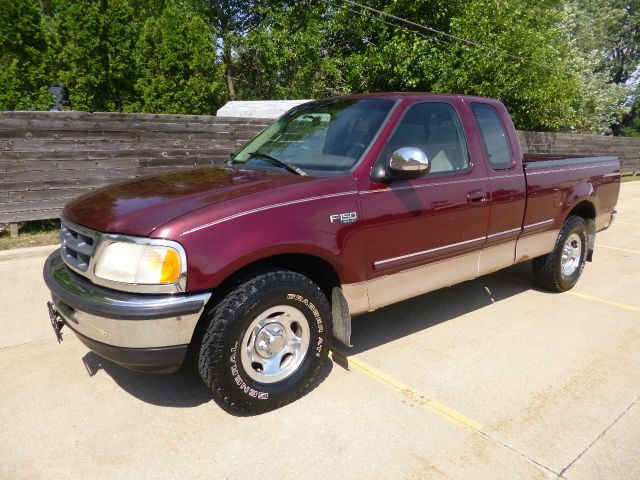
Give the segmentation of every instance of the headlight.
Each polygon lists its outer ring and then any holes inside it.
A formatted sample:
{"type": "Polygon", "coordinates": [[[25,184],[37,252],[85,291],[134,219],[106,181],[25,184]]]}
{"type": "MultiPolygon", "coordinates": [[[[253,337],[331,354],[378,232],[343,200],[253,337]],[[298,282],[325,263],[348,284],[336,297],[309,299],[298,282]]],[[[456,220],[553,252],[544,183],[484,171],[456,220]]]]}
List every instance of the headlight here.
{"type": "Polygon", "coordinates": [[[96,276],[106,280],[125,283],[138,284],[172,284],[179,280],[183,271],[182,259],[178,249],[167,246],[149,245],[117,241],[110,244],[103,249],[97,259],[94,272],[96,276]]]}

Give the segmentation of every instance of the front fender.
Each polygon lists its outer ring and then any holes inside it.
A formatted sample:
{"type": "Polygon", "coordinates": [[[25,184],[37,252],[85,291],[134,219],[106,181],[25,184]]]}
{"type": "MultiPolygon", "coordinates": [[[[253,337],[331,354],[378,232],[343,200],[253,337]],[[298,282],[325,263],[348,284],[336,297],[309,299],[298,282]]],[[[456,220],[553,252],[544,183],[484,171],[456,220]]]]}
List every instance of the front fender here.
{"type": "Polygon", "coordinates": [[[339,278],[345,277],[345,267],[338,261],[338,257],[331,252],[315,245],[295,243],[282,243],[269,246],[264,245],[248,249],[238,256],[227,262],[221,259],[233,257],[226,257],[224,248],[221,252],[219,259],[208,259],[197,267],[202,278],[195,278],[190,271],[188,289],[194,290],[211,289],[216,287],[235,273],[248,266],[278,255],[303,255],[315,257],[328,263],[337,273],[339,278]]]}
{"type": "Polygon", "coordinates": [[[344,223],[335,220],[336,214],[359,211],[357,207],[357,191],[347,189],[353,185],[349,184],[337,193],[317,195],[307,190],[301,200],[274,201],[266,206],[241,205],[228,207],[228,213],[222,210],[200,211],[189,217],[185,217],[158,230],[159,234],[178,241],[186,251],[188,270],[187,291],[207,290],[214,288],[238,270],[263,259],[281,254],[302,254],[319,258],[329,263],[334,269],[342,284],[364,282],[364,248],[358,220],[344,223]]]}

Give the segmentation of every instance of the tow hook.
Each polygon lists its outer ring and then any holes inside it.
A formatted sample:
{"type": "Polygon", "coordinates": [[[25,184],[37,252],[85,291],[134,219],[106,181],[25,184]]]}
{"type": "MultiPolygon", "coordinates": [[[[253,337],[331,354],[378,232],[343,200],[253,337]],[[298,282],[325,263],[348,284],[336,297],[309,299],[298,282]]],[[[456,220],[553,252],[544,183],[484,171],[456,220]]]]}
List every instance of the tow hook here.
{"type": "Polygon", "coordinates": [[[61,318],[61,317],[52,302],[48,300],[47,305],[51,324],[58,342],[59,344],[63,339],[62,333],[61,331],[64,325],[64,323],[61,318]]]}

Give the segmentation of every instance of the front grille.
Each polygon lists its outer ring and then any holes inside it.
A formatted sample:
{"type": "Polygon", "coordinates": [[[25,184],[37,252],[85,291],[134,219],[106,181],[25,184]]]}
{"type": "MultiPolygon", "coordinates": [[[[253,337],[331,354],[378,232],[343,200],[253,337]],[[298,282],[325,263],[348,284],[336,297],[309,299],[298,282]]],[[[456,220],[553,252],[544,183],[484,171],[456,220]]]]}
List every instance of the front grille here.
{"type": "Polygon", "coordinates": [[[63,259],[68,265],[82,272],[86,272],[88,268],[95,246],[96,241],[96,237],[89,234],[83,229],[82,233],[62,220],[61,225],[61,251],[63,259]]]}

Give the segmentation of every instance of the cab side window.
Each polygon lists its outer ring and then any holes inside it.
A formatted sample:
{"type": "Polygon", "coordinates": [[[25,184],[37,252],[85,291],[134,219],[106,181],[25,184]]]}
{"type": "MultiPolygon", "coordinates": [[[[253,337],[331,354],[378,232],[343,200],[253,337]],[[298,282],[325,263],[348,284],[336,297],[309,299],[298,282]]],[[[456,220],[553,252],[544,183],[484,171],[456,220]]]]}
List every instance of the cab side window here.
{"type": "Polygon", "coordinates": [[[471,108],[481,135],[482,140],[489,163],[494,170],[509,169],[513,164],[512,154],[510,144],[505,131],[501,120],[496,110],[488,104],[472,103],[471,108]]]}
{"type": "Polygon", "coordinates": [[[469,156],[463,130],[456,112],[450,104],[434,102],[416,104],[410,107],[396,128],[387,144],[387,151],[389,155],[401,147],[417,147],[425,152],[431,163],[430,174],[464,171],[469,167],[469,156]]]}

